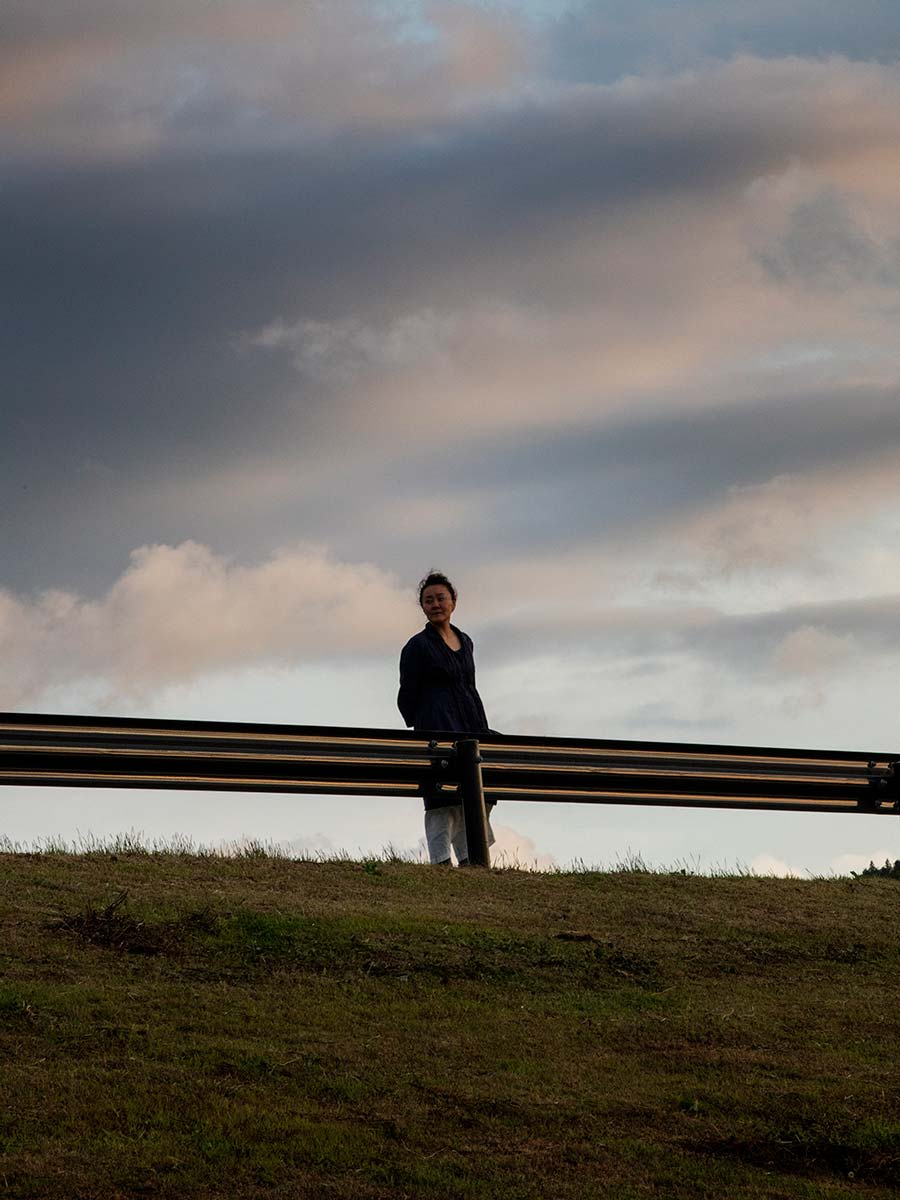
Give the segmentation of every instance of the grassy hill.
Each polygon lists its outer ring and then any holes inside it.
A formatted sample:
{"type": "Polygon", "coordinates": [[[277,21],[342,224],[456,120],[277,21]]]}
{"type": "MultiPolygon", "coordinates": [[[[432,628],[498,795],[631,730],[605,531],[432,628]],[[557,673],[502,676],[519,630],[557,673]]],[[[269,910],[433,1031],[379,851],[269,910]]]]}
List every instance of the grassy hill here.
{"type": "Polygon", "coordinates": [[[621,872],[554,874],[439,870],[405,863],[300,863],[268,856],[101,853],[0,854],[0,1196],[37,1198],[461,1197],[476,1200],[546,1197],[886,1197],[900,1185],[900,1108],[896,1057],[900,1036],[900,882],[883,878],[812,881],[621,872]]]}

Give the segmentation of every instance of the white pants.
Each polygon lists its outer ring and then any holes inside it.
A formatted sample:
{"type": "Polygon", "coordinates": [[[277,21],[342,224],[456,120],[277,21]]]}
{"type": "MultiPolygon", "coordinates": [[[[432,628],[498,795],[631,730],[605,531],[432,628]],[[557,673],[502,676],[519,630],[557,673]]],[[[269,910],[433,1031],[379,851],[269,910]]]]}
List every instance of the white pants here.
{"type": "MultiPolygon", "coordinates": [[[[467,860],[468,856],[465,827],[462,805],[457,804],[424,811],[425,833],[430,862],[434,864],[444,863],[450,859],[451,845],[456,856],[457,862],[467,860]]],[[[495,838],[488,818],[488,845],[494,844],[495,838]]]]}

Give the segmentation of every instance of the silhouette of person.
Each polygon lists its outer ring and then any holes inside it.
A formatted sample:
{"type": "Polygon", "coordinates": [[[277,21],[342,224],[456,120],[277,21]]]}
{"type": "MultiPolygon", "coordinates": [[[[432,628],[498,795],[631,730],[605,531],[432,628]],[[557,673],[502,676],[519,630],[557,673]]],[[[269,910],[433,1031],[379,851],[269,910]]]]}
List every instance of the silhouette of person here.
{"type": "MultiPolygon", "coordinates": [[[[408,640],[401,653],[398,706],[407,726],[425,732],[451,732],[476,736],[490,732],[483,705],[476,687],[473,643],[470,637],[451,622],[457,599],[457,591],[446,575],[433,569],[418,585],[419,603],[426,617],[425,629],[408,640]]],[[[468,864],[464,817],[461,803],[447,804],[445,795],[432,786],[423,790],[425,810],[425,831],[430,863],[450,866],[452,847],[460,867],[468,864]]],[[[489,845],[495,840],[488,820],[489,845]]]]}

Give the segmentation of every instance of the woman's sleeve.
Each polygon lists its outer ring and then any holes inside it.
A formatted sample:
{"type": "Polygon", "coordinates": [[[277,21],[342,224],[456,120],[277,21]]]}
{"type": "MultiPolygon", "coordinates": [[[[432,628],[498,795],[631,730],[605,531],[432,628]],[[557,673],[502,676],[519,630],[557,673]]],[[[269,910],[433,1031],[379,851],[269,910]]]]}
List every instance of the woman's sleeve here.
{"type": "Polygon", "coordinates": [[[411,641],[405,645],[400,655],[400,686],[397,699],[398,707],[407,726],[412,728],[414,724],[421,679],[421,654],[411,641]]]}

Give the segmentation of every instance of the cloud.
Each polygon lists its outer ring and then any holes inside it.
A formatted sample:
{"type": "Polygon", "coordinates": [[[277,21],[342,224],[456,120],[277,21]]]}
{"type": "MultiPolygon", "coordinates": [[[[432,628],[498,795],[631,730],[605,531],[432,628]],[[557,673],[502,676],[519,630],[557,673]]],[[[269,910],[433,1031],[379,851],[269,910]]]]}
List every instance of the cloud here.
{"type": "Polygon", "coordinates": [[[809,199],[799,203],[789,214],[783,235],[778,243],[760,253],[761,264],[780,282],[794,279],[812,290],[837,291],[868,285],[877,285],[895,289],[900,281],[900,243],[894,238],[880,242],[864,230],[844,197],[833,187],[820,186],[809,199]]]}
{"type": "Polygon", "coordinates": [[[890,849],[880,848],[870,852],[849,851],[836,856],[831,861],[831,868],[837,874],[846,876],[854,872],[861,872],[872,863],[880,867],[886,862],[893,863],[896,859],[896,848],[890,849]]]}
{"type": "MultiPolygon", "coordinates": [[[[858,438],[864,418],[860,412],[856,426],[836,431],[833,443],[824,435],[824,403],[809,411],[810,432],[807,438],[798,426],[792,434],[780,427],[776,413],[764,436],[776,444],[769,456],[769,469],[791,459],[807,471],[776,475],[757,483],[730,483],[718,491],[713,481],[702,497],[698,485],[694,512],[688,505],[673,513],[672,529],[677,531],[683,547],[681,585],[695,588],[714,579],[746,574],[778,574],[782,580],[801,572],[821,580],[829,576],[834,584],[842,573],[856,578],[858,592],[863,575],[864,539],[855,532],[856,546],[853,563],[848,562],[844,541],[864,517],[871,523],[875,514],[891,511],[896,502],[900,449],[892,445],[895,435],[888,433],[880,447],[874,439],[866,449],[858,438]]],[[[751,443],[745,449],[745,467],[765,475],[765,442],[760,439],[757,460],[751,443]]],[[[743,468],[733,456],[722,464],[735,480],[743,468]]],[[[880,580],[866,579],[880,589],[894,576],[885,571],[880,580]]]]}
{"type": "MultiPolygon", "coordinates": [[[[143,427],[142,462],[172,463],[171,443],[221,447],[237,429],[272,454],[311,417],[350,441],[353,427],[382,428],[387,442],[404,423],[427,435],[451,403],[461,413],[457,428],[584,420],[638,410],[735,407],[770,383],[758,360],[805,347],[855,342],[860,357],[884,356],[883,370],[897,378],[894,320],[857,289],[804,291],[810,268],[790,231],[824,187],[879,260],[896,237],[897,72],[851,65],[741,61],[676,79],[632,80],[611,88],[553,89],[454,114],[423,138],[398,125],[366,140],[340,127],[330,139],[248,150],[239,143],[200,155],[163,148],[137,163],[99,164],[50,176],[23,171],[2,201],[10,275],[20,300],[6,351],[11,380],[39,380],[37,420],[52,419],[86,441],[85,417],[103,421],[115,441],[123,395],[153,398],[146,406],[124,401],[143,427]],[[236,332],[268,330],[270,347],[303,364],[303,384],[291,383],[272,353],[229,358],[236,332]],[[432,342],[392,357],[390,347],[424,326],[432,342]],[[779,190],[778,182],[801,162],[807,190],[779,190]],[[35,327],[67,330],[36,351],[35,327]],[[38,228],[47,248],[44,256],[25,253],[38,228]],[[60,276],[74,281],[81,304],[55,285],[60,276]],[[63,368],[71,382],[50,411],[63,368]],[[353,381],[335,403],[334,376],[353,381]],[[781,276],[761,265],[766,253],[781,265],[781,276]]],[[[827,259],[847,254],[834,222],[817,238],[827,259]]]]}
{"type": "Polygon", "coordinates": [[[369,564],[337,563],[318,547],[287,549],[255,567],[237,566],[207,547],[188,541],[178,546],[151,545],[133,551],[130,566],[101,598],[93,599],[62,591],[46,591],[29,600],[0,591],[0,646],[5,666],[0,706],[12,709],[36,703],[48,689],[79,681],[106,689],[110,703],[121,697],[141,697],[166,685],[250,665],[280,665],[363,657],[397,648],[408,634],[414,597],[406,597],[388,574],[369,564]]]}
{"type": "Polygon", "coordinates": [[[749,864],[750,870],[757,875],[794,878],[806,878],[809,873],[806,869],[792,866],[775,855],[767,853],[762,853],[755,856],[749,864]]]}
{"type": "Polygon", "coordinates": [[[634,74],[667,73],[700,67],[715,59],[727,59],[737,54],[751,54],[764,58],[802,57],[820,59],[833,55],[888,63],[896,60],[896,11],[890,0],[862,0],[851,8],[840,5],[823,5],[817,0],[791,0],[790,6],[775,0],[759,0],[750,6],[741,0],[684,0],[675,7],[666,0],[637,0],[627,6],[611,5],[603,0],[579,0],[558,6],[563,10],[552,24],[547,45],[548,69],[569,80],[609,81],[634,74]]]}
{"type": "Polygon", "coordinates": [[[792,630],[776,644],[772,653],[772,666],[776,674],[801,684],[800,688],[785,692],[781,703],[786,713],[793,713],[803,709],[822,709],[826,700],[826,680],[846,671],[853,658],[859,656],[859,649],[852,636],[841,636],[808,624],[792,630]]]}
{"type": "Polygon", "coordinates": [[[280,0],[223,0],[212,7],[201,0],[167,0],[153,6],[97,0],[63,12],[49,0],[35,0],[4,15],[6,38],[0,60],[5,81],[0,91],[0,114],[8,150],[25,157],[134,158],[165,145],[192,145],[213,140],[221,147],[314,138],[339,126],[370,130],[416,126],[445,117],[466,99],[491,95],[520,77],[529,54],[524,29],[507,15],[464,3],[430,3],[417,14],[401,5],[369,5],[360,0],[347,0],[338,7],[319,0],[296,6],[280,0]]]}
{"type": "MultiPolygon", "coordinates": [[[[638,737],[652,727],[657,737],[671,737],[674,729],[721,741],[721,729],[734,728],[729,740],[741,741],[740,727],[754,724],[753,704],[786,705],[794,717],[839,698],[837,741],[847,741],[844,725],[869,722],[874,731],[884,726],[884,741],[893,740],[891,721],[874,715],[871,706],[850,717],[847,698],[863,692],[879,693],[898,663],[892,632],[900,613],[898,595],[865,596],[851,600],[786,603],[776,588],[772,607],[747,611],[743,580],[718,596],[718,603],[692,604],[648,589],[627,601],[628,562],[621,577],[592,575],[590,557],[583,551],[580,562],[573,557],[551,565],[532,562],[530,577],[523,566],[526,594],[518,604],[510,600],[519,593],[503,567],[494,571],[497,587],[490,593],[478,579],[474,599],[463,593],[467,611],[475,607],[481,666],[490,670],[492,692],[503,715],[493,719],[501,729],[538,709],[549,714],[594,710],[594,721],[613,719],[622,736],[638,737]]],[[[539,732],[566,733],[557,716],[550,715],[539,732]]],[[[769,741],[784,739],[786,727],[767,736],[769,741]]],[[[814,740],[821,742],[830,714],[814,740]]]]}
{"type": "Polygon", "coordinates": [[[808,625],[793,630],[778,642],[773,652],[773,664],[777,670],[786,674],[808,677],[816,677],[841,668],[854,653],[855,647],[852,637],[835,635],[815,626],[808,625]]]}
{"type": "MultiPolygon", "coordinates": [[[[900,125],[886,117],[900,95],[896,72],[844,63],[766,63],[742,60],[672,80],[634,80],[609,88],[547,91],[534,99],[456,122],[436,135],[427,155],[396,163],[396,200],[404,219],[404,252],[391,262],[375,261],[345,310],[329,316],[321,306],[271,315],[247,337],[261,348],[286,351],[306,382],[344,388],[332,411],[336,421],[386,431],[403,425],[427,435],[451,405],[460,418],[454,430],[560,425],[668,410],[733,411],[772,392],[820,391],[825,410],[842,387],[896,385],[898,370],[893,315],[900,282],[900,242],[893,168],[900,125]],[[422,304],[399,308],[385,299],[397,295],[422,304]],[[860,171],[863,161],[877,164],[877,180],[860,171]],[[368,278],[393,284],[367,293],[368,278]],[[400,261],[418,266],[394,275],[400,261]]],[[[394,222],[377,203],[368,214],[389,245],[394,222]]],[[[365,254],[380,261],[380,251],[370,244],[365,254]]]]}
{"type": "Polygon", "coordinates": [[[367,375],[427,363],[430,369],[444,359],[448,343],[456,331],[459,319],[427,310],[419,314],[404,315],[392,321],[383,329],[373,328],[352,317],[333,322],[303,319],[290,324],[279,318],[258,331],[239,339],[239,345],[274,350],[288,350],[299,374],[319,382],[341,386],[367,375]]]}
{"type": "Polygon", "coordinates": [[[494,867],[541,871],[551,870],[557,866],[557,859],[552,855],[539,852],[533,839],[509,826],[497,824],[493,819],[491,823],[496,839],[491,849],[491,860],[494,867]]]}
{"type": "Polygon", "coordinates": [[[900,595],[882,595],[842,601],[825,601],[785,607],[760,613],[724,614],[701,629],[696,627],[689,632],[690,648],[697,653],[705,641],[710,656],[741,663],[747,667],[767,670],[772,666],[781,671],[787,669],[801,674],[810,670],[821,672],[846,667],[851,648],[860,665],[865,659],[893,657],[891,631],[900,614],[900,595]]]}

